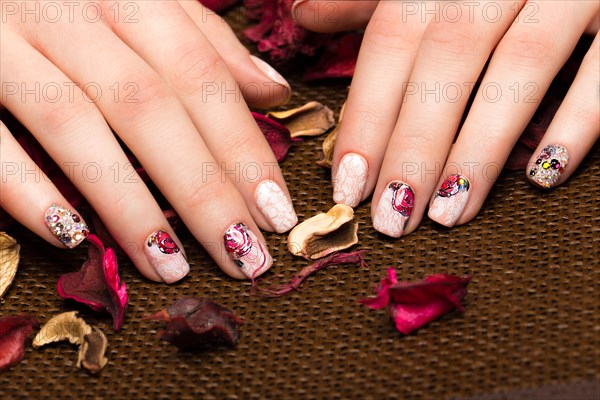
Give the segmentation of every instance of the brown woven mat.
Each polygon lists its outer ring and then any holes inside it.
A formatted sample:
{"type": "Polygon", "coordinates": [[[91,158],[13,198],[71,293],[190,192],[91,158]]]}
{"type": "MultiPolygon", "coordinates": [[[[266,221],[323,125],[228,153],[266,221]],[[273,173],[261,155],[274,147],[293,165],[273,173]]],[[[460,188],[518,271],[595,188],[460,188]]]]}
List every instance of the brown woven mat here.
{"type": "MultiPolygon", "coordinates": [[[[113,333],[110,319],[58,298],[56,284],[59,275],[79,268],[87,253],[85,246],[70,252],[58,250],[19,227],[8,231],[22,244],[22,259],[16,281],[0,304],[0,314],[33,313],[43,322],[57,313],[78,309],[86,320],[103,328],[109,338],[109,363],[99,376],[90,376],[75,367],[75,349],[66,343],[35,350],[28,348],[23,363],[0,377],[0,398],[132,398],[206,399],[287,398],[308,399],[457,398],[540,398],[591,399],[599,397],[600,350],[600,157],[598,145],[567,184],[548,193],[531,188],[522,173],[502,174],[478,217],[469,224],[448,231],[425,218],[417,232],[395,241],[377,234],[371,226],[369,203],[363,204],[356,210],[360,226],[360,248],[365,249],[369,268],[341,267],[324,271],[309,279],[303,291],[280,299],[267,300],[249,295],[249,283],[234,281],[224,276],[188,232],[180,233],[193,269],[184,282],[171,286],[151,283],[141,277],[129,261],[120,257],[121,274],[129,289],[130,301],[122,331],[113,333]],[[434,272],[473,276],[464,314],[449,315],[406,337],[397,332],[385,312],[371,311],[356,303],[370,294],[389,266],[396,266],[400,280],[416,280],[434,272]],[[238,348],[205,353],[183,353],[155,336],[161,324],[141,319],[184,296],[206,296],[229,306],[246,321],[238,348]]],[[[322,138],[297,144],[282,166],[301,220],[333,205],[328,171],[314,165],[322,138]]],[[[289,76],[295,90],[290,107],[316,99],[338,111],[346,95],[346,83],[306,86],[292,70],[289,76]]],[[[276,261],[269,275],[277,279],[291,276],[307,263],[286,252],[286,237],[267,233],[268,244],[276,261]]],[[[239,12],[233,18],[238,27],[242,19],[239,12]]]]}

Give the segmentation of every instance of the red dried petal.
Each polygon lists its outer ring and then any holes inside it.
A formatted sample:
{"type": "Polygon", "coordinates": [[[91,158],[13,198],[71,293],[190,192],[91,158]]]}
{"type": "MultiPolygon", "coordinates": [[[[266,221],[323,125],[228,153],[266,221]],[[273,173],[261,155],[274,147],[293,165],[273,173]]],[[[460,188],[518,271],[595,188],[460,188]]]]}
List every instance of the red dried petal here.
{"type": "Polygon", "coordinates": [[[24,358],[24,352],[25,342],[32,332],[33,328],[38,328],[39,324],[36,318],[30,315],[20,315],[18,316],[6,316],[0,318],[0,372],[7,370],[16,365],[24,358]]]}
{"type": "Polygon", "coordinates": [[[113,327],[117,331],[121,328],[128,297],[125,283],[121,284],[116,256],[112,248],[105,249],[99,238],[91,234],[87,239],[90,243],[88,257],[80,271],[64,274],[59,278],[57,288],[59,294],[62,298],[71,299],[84,304],[97,311],[104,311],[110,313],[113,319],[113,327]]]}
{"type": "Polygon", "coordinates": [[[310,67],[304,76],[304,80],[309,81],[333,78],[351,78],[354,74],[357,59],[362,41],[363,35],[355,32],[350,34],[346,34],[336,40],[331,42],[328,46],[317,65],[310,67]]]}
{"type": "Polygon", "coordinates": [[[203,5],[213,11],[218,12],[222,11],[235,5],[241,1],[239,0],[199,0],[203,5]]]}
{"type": "Polygon", "coordinates": [[[300,139],[293,139],[291,138],[289,129],[264,115],[258,113],[252,112],[253,117],[267,140],[278,162],[282,162],[290,149],[294,142],[303,141],[300,139]]]}
{"type": "Polygon", "coordinates": [[[159,337],[183,350],[191,350],[223,345],[233,347],[237,344],[239,337],[239,325],[244,324],[242,320],[235,316],[231,310],[206,298],[185,298],[179,300],[174,304],[159,312],[146,318],[158,320],[167,321],[167,325],[164,331],[159,332],[159,337]]]}
{"type": "Polygon", "coordinates": [[[377,309],[388,306],[390,314],[394,320],[398,330],[404,334],[408,334],[434,320],[439,318],[449,312],[455,310],[462,312],[464,309],[461,303],[467,293],[467,287],[472,277],[459,278],[455,276],[440,274],[430,276],[421,281],[412,283],[408,282],[397,282],[394,270],[389,268],[387,278],[382,281],[377,289],[378,293],[375,298],[366,299],[359,301],[370,308],[377,309]]]}

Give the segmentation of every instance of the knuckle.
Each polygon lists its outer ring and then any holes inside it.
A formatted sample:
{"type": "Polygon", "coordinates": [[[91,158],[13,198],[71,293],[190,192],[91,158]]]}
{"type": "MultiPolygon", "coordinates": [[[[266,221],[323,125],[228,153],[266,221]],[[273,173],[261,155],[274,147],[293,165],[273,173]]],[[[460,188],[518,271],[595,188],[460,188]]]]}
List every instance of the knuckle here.
{"type": "Polygon", "coordinates": [[[196,44],[187,44],[180,46],[176,53],[180,55],[175,58],[172,67],[171,84],[175,90],[185,95],[196,95],[202,92],[206,82],[218,82],[226,68],[223,60],[214,50],[203,47],[196,44]]]}
{"type": "Polygon", "coordinates": [[[553,36],[542,32],[521,32],[517,34],[508,33],[500,43],[496,53],[509,60],[512,63],[519,66],[534,67],[538,67],[547,63],[552,59],[556,51],[553,36]]]}
{"type": "Polygon", "coordinates": [[[40,107],[39,116],[40,123],[44,128],[46,134],[55,135],[63,133],[83,123],[90,116],[92,105],[79,101],[61,101],[56,103],[50,104],[40,107]]]}
{"type": "Polygon", "coordinates": [[[200,210],[204,213],[208,212],[210,215],[210,209],[214,208],[215,199],[226,198],[222,196],[223,188],[223,184],[218,178],[214,177],[209,179],[203,174],[197,174],[183,181],[179,193],[183,194],[182,199],[185,209],[190,210],[200,210]]]}
{"type": "Polygon", "coordinates": [[[147,113],[158,109],[174,96],[170,91],[167,86],[157,74],[145,71],[141,72],[137,70],[137,73],[130,73],[119,80],[124,85],[131,85],[134,90],[133,94],[127,101],[123,101],[118,109],[124,118],[131,119],[137,118],[147,113]]]}
{"type": "Polygon", "coordinates": [[[438,52],[451,54],[462,57],[474,54],[481,50],[483,38],[479,30],[474,28],[473,24],[459,23],[441,23],[437,24],[432,24],[426,31],[423,37],[423,44],[438,52]]]}
{"type": "Polygon", "coordinates": [[[389,50],[402,51],[410,51],[416,49],[417,45],[419,41],[414,38],[415,34],[414,30],[407,26],[399,23],[399,17],[393,13],[376,13],[371,19],[369,23],[363,39],[365,43],[364,48],[375,49],[382,49],[385,53],[389,50]]]}

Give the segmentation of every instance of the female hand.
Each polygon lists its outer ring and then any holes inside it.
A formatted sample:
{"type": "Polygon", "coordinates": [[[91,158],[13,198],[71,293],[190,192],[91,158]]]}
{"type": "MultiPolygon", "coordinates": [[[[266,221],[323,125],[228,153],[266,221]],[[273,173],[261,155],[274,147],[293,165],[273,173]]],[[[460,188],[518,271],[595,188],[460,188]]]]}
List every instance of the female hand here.
{"type": "MultiPolygon", "coordinates": [[[[244,100],[256,106],[269,107],[285,102],[291,93],[288,83],[267,64],[250,55],[223,21],[196,1],[58,2],[20,2],[1,0],[1,104],[26,126],[94,208],[120,246],[126,251],[142,274],[153,280],[171,283],[183,278],[190,269],[180,243],[145,184],[135,173],[112,130],[133,153],[197,239],[226,273],[237,278],[259,276],[273,263],[258,227],[283,233],[298,221],[283,178],[271,149],[253,119],[244,100]]],[[[25,226],[54,245],[73,248],[85,238],[88,228],[75,211],[68,210],[68,203],[52,183],[42,174],[4,125],[0,126],[2,177],[0,184],[0,206],[25,226]]]]}
{"type": "Polygon", "coordinates": [[[336,145],[333,162],[334,201],[356,206],[373,192],[372,211],[374,229],[393,237],[399,237],[416,229],[428,205],[430,218],[448,227],[468,222],[476,216],[516,142],[533,115],[553,79],[572,52],[584,32],[597,35],[563,103],[535,153],[526,172],[529,179],[538,186],[549,188],[562,183],[572,174],[600,135],[600,106],[598,89],[600,81],[599,3],[595,1],[436,1],[314,1],[298,0],[293,5],[294,18],[305,27],[322,32],[331,32],[367,26],[336,145]],[[461,120],[476,81],[482,82],[462,125],[461,120]]]}

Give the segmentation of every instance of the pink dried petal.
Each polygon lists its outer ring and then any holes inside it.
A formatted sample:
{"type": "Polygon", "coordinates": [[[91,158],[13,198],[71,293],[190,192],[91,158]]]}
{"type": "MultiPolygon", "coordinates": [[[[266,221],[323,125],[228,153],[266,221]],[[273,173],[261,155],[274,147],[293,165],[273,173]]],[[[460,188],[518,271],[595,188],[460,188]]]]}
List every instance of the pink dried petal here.
{"type": "Polygon", "coordinates": [[[320,270],[335,266],[347,264],[358,264],[362,267],[368,267],[362,256],[365,252],[365,250],[360,250],[349,253],[340,252],[332,254],[316,262],[305,267],[296,275],[294,277],[290,283],[286,284],[278,285],[267,288],[254,287],[254,289],[261,295],[265,297],[280,297],[290,293],[295,290],[297,290],[306,278],[320,270]]]}
{"type": "Polygon", "coordinates": [[[10,316],[0,317],[0,372],[7,370],[16,365],[24,358],[25,350],[25,342],[32,332],[33,328],[39,327],[39,323],[35,317],[30,315],[19,315],[17,316],[10,316]]]}
{"type": "Polygon", "coordinates": [[[461,303],[467,293],[467,287],[472,277],[459,278],[455,276],[439,274],[430,276],[421,281],[412,283],[408,282],[402,282],[398,283],[393,269],[388,269],[388,278],[383,280],[377,289],[377,297],[361,300],[360,302],[370,308],[377,309],[387,306],[390,313],[395,322],[397,329],[404,334],[408,334],[451,311],[456,310],[462,312],[464,308],[461,303]]]}
{"type": "Polygon", "coordinates": [[[264,115],[258,113],[252,112],[253,117],[267,140],[278,162],[282,162],[290,149],[294,142],[303,141],[300,139],[293,139],[291,138],[289,129],[264,115]]]}
{"type": "Polygon", "coordinates": [[[344,35],[337,40],[331,42],[328,46],[317,65],[310,67],[304,76],[304,81],[309,81],[334,78],[351,78],[354,74],[357,59],[362,41],[363,35],[356,33],[353,33],[344,35]]]}
{"type": "Polygon", "coordinates": [[[216,12],[220,12],[235,5],[241,1],[239,0],[199,0],[203,5],[211,10],[216,12]]]}
{"type": "Polygon", "coordinates": [[[90,243],[88,257],[80,271],[64,274],[59,278],[57,288],[59,294],[62,298],[71,299],[84,304],[97,311],[104,311],[110,313],[113,319],[113,327],[117,331],[121,328],[128,297],[125,283],[121,284],[116,256],[112,248],[105,249],[99,238],[91,234],[87,239],[90,243]]]}

